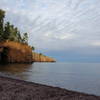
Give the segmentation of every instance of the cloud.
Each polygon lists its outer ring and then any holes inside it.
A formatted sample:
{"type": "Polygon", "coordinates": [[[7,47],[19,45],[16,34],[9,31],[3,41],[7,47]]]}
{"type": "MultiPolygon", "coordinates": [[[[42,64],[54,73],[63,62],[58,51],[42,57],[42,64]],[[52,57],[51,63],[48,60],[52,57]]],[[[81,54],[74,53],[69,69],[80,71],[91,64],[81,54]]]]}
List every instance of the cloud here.
{"type": "Polygon", "coordinates": [[[91,50],[91,55],[98,54],[95,52],[98,52],[99,55],[100,53],[98,51],[99,51],[100,41],[99,43],[100,37],[100,1],[98,0],[51,0],[8,0],[0,0],[0,8],[6,10],[7,14],[6,15],[6,21],[10,20],[10,22],[14,24],[16,26],[18,26],[22,33],[23,32],[28,32],[29,34],[29,41],[30,45],[35,45],[36,49],[39,50],[48,52],[53,51],[64,51],[73,50],[74,53],[76,53],[76,47],[78,52],[82,54],[89,54],[88,50],[91,50]],[[98,48],[98,50],[95,49],[98,48]],[[91,49],[92,47],[92,51],[91,49]],[[84,48],[84,52],[83,50],[84,48]]]}
{"type": "Polygon", "coordinates": [[[90,44],[93,46],[100,47],[100,41],[95,41],[90,44]]]}

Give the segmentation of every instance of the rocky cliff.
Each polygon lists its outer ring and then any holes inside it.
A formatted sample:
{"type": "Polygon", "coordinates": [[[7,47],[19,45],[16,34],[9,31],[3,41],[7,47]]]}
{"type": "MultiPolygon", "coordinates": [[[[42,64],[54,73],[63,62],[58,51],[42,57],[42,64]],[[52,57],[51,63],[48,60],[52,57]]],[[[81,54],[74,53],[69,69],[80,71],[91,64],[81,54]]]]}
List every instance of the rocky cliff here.
{"type": "Polygon", "coordinates": [[[45,56],[41,54],[34,52],[33,52],[32,56],[33,54],[33,61],[38,62],[55,62],[55,60],[54,59],[47,56],[45,56]]]}
{"type": "Polygon", "coordinates": [[[0,54],[1,62],[14,63],[29,63],[33,62],[32,57],[32,52],[31,47],[27,46],[29,45],[19,43],[17,42],[8,41],[4,42],[0,42],[0,48],[3,48],[1,49],[2,51],[0,54]]]}
{"type": "Polygon", "coordinates": [[[55,60],[46,56],[44,56],[40,54],[33,52],[32,51],[31,47],[25,44],[20,43],[16,42],[8,41],[4,41],[6,42],[0,42],[0,62],[9,63],[25,63],[40,62],[54,62],[55,60]]]}

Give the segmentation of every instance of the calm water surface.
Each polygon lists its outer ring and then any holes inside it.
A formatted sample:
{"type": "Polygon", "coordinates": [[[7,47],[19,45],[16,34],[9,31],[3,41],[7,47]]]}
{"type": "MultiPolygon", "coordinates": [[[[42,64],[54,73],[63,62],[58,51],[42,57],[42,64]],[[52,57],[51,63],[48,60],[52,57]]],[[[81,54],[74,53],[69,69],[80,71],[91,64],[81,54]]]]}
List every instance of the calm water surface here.
{"type": "Polygon", "coordinates": [[[83,92],[87,93],[92,94],[100,95],[100,63],[35,63],[33,64],[14,64],[4,65],[0,65],[0,75],[14,78],[21,79],[38,83],[60,87],[72,90],[83,92]]]}

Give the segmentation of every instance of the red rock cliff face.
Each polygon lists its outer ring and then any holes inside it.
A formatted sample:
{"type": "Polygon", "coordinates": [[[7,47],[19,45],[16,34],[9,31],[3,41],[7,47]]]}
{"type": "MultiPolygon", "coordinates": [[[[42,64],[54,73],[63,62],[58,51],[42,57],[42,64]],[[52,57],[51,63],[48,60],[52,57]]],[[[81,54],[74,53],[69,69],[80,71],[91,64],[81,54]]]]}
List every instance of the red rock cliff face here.
{"type": "Polygon", "coordinates": [[[31,47],[25,44],[20,43],[11,41],[8,41],[4,42],[0,42],[0,62],[13,63],[25,63],[40,62],[55,62],[55,60],[54,59],[40,54],[33,52],[32,51],[31,47]]]}
{"type": "Polygon", "coordinates": [[[28,45],[19,43],[18,42],[6,41],[7,42],[2,42],[0,43],[0,47],[4,49],[2,55],[4,56],[1,56],[1,59],[5,59],[5,62],[10,63],[29,63],[33,62],[32,57],[32,50],[28,45]],[[3,55],[4,52],[5,53],[4,50],[5,52],[6,50],[6,54],[4,54],[3,55]]]}

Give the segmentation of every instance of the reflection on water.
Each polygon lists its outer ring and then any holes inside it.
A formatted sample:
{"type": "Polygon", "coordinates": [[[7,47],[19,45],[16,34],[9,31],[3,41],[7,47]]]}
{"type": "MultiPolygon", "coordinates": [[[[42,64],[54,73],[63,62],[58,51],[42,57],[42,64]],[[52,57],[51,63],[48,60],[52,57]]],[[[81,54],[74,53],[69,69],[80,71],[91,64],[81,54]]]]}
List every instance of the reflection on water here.
{"type": "Polygon", "coordinates": [[[16,64],[0,65],[0,75],[4,76],[11,77],[19,79],[21,79],[38,83],[50,85],[64,88],[68,89],[73,90],[84,92],[92,94],[100,95],[100,63],[35,63],[33,64],[16,64]]]}
{"type": "Polygon", "coordinates": [[[24,75],[24,72],[26,72],[32,67],[34,67],[30,64],[2,64],[4,65],[0,65],[0,74],[3,76],[13,77],[18,78],[25,80],[27,80],[27,75],[24,75]]]}

